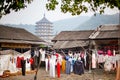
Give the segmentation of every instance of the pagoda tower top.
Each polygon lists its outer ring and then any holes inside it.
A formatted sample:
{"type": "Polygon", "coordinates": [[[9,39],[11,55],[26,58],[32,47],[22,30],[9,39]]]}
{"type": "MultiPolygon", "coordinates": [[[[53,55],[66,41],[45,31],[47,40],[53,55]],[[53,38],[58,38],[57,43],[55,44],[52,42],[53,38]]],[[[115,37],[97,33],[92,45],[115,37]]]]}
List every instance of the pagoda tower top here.
{"type": "Polygon", "coordinates": [[[44,15],[44,17],[39,21],[35,23],[38,24],[45,23],[48,24],[54,24],[48,20],[45,16],[45,12],[44,15]]]}

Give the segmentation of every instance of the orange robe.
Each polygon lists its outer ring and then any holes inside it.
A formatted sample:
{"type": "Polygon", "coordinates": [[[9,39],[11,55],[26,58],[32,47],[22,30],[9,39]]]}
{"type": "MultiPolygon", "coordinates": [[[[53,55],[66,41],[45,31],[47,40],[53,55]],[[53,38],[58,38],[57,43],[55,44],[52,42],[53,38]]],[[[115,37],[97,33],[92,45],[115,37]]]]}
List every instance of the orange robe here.
{"type": "Polygon", "coordinates": [[[65,72],[66,66],[66,60],[63,59],[62,62],[61,66],[62,68],[62,72],[65,72]]]}

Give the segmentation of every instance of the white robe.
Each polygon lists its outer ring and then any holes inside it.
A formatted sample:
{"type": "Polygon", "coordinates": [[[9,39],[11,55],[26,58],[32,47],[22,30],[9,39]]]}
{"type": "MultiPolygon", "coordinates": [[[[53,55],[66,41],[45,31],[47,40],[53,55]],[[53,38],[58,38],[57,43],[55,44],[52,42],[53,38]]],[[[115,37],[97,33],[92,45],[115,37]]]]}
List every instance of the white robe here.
{"type": "Polygon", "coordinates": [[[45,65],[46,69],[45,69],[47,73],[48,69],[48,58],[46,58],[45,61],[45,65]]]}
{"type": "Polygon", "coordinates": [[[69,58],[68,62],[69,60],[71,64],[71,70],[69,71],[73,72],[73,67],[72,60],[74,59],[70,58],[69,58]]]}
{"type": "Polygon", "coordinates": [[[50,77],[54,77],[55,79],[55,71],[56,59],[53,55],[50,60],[50,77]]]}
{"type": "Polygon", "coordinates": [[[111,65],[110,61],[106,61],[104,65],[104,66],[105,71],[111,71],[112,69],[112,63],[111,65]]]}
{"type": "Polygon", "coordinates": [[[96,68],[97,67],[96,64],[96,52],[97,51],[93,50],[92,57],[92,68],[96,68]]]}
{"type": "Polygon", "coordinates": [[[41,53],[41,61],[45,61],[45,53],[46,55],[45,51],[44,51],[39,52],[41,53]]]}

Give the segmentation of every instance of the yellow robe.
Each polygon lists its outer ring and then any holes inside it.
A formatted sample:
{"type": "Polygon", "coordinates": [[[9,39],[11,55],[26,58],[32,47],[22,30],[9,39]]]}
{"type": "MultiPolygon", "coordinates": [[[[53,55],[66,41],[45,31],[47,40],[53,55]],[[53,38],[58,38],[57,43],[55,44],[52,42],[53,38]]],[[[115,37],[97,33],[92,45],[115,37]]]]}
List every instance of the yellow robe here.
{"type": "Polygon", "coordinates": [[[62,68],[62,72],[65,72],[66,66],[66,60],[63,59],[62,62],[61,66],[62,68]]]}

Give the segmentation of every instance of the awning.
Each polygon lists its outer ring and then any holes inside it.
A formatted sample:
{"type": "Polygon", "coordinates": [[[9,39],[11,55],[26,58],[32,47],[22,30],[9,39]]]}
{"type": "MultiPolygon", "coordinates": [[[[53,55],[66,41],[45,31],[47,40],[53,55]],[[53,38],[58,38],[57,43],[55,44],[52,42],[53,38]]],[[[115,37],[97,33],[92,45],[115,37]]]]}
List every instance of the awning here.
{"type": "Polygon", "coordinates": [[[88,42],[82,41],[57,41],[53,46],[54,49],[59,49],[68,48],[79,47],[83,46],[81,47],[86,46],[88,45],[88,42]]]}

